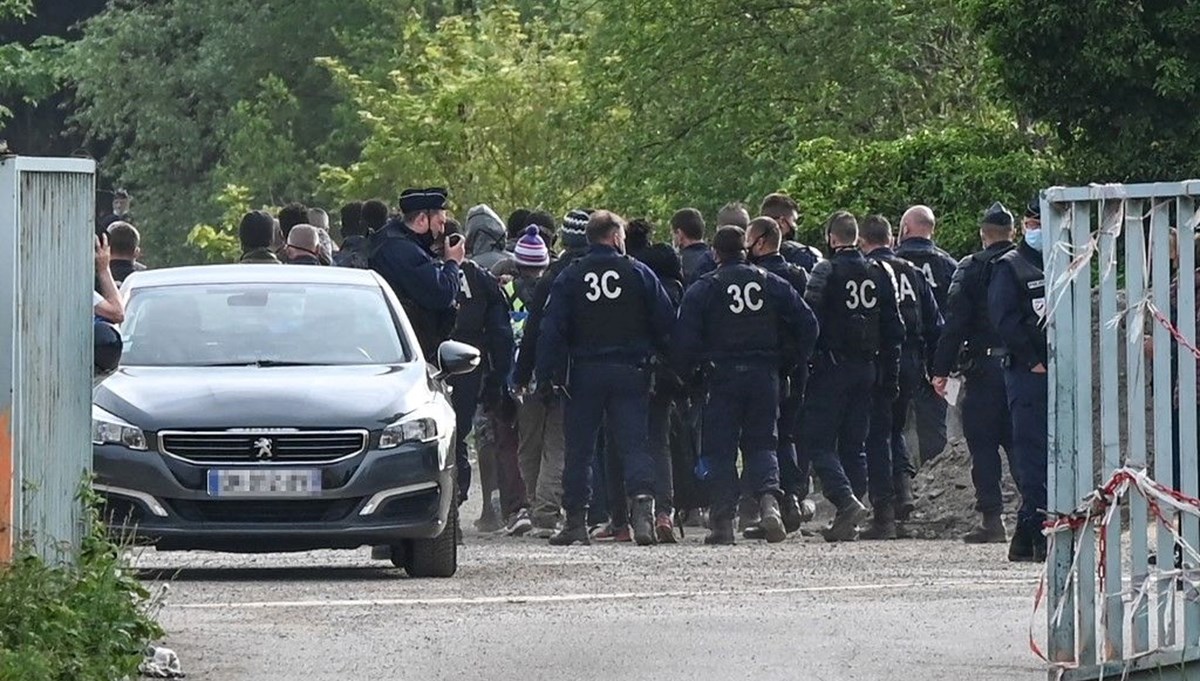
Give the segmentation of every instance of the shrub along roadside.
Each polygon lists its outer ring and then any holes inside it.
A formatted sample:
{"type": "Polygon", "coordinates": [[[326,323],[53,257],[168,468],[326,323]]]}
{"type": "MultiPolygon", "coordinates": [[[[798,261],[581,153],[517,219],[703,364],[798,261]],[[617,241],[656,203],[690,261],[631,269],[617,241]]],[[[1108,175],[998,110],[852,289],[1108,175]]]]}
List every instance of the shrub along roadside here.
{"type": "Polygon", "coordinates": [[[162,636],[162,631],[151,615],[158,605],[125,562],[121,549],[106,536],[96,497],[87,484],[79,498],[85,509],[86,531],[75,565],[50,565],[27,550],[21,550],[11,566],[0,566],[0,681],[111,681],[135,677],[145,644],[162,636]]]}
{"type": "Polygon", "coordinates": [[[807,244],[824,245],[822,226],[829,214],[842,208],[860,215],[883,213],[897,229],[901,213],[910,205],[922,202],[932,207],[938,216],[938,243],[959,257],[979,248],[978,223],[984,211],[993,201],[1003,201],[1018,217],[1029,199],[1043,188],[1058,183],[1059,160],[1033,149],[1027,136],[1009,125],[966,123],[924,130],[899,139],[861,143],[819,139],[802,143],[798,153],[799,162],[784,187],[804,210],[799,232],[807,244]]]}

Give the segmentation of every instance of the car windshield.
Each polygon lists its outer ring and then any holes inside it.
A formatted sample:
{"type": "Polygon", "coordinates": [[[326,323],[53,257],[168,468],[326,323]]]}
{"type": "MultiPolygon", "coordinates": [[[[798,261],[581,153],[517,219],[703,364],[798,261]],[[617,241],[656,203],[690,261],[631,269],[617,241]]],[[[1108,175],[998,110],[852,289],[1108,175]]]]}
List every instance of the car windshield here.
{"type": "Polygon", "coordinates": [[[389,306],[380,289],[364,286],[317,284],[237,284],[229,285],[185,285],[135,289],[130,296],[122,329],[124,348],[122,366],[184,366],[257,365],[261,366],[395,364],[410,360],[389,306]]]}

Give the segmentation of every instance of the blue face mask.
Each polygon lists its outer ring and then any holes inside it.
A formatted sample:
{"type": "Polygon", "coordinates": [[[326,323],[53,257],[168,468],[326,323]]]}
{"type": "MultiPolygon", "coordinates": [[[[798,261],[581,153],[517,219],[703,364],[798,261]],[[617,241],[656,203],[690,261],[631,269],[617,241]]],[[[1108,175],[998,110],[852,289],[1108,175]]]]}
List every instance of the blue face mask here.
{"type": "Polygon", "coordinates": [[[1036,251],[1041,252],[1043,248],[1042,233],[1042,229],[1038,229],[1024,232],[1024,241],[1028,246],[1036,251]]]}

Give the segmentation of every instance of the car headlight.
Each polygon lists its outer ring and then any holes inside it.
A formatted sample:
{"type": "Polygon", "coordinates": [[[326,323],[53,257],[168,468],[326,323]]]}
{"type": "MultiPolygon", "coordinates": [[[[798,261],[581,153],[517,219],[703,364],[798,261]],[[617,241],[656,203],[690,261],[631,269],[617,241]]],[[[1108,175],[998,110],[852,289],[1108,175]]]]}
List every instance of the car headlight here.
{"type": "Polygon", "coordinates": [[[387,449],[394,448],[407,443],[425,443],[437,440],[439,433],[437,420],[428,409],[422,409],[409,414],[399,421],[384,428],[381,434],[379,444],[379,449],[387,449]]]}
{"type": "Polygon", "coordinates": [[[147,443],[144,431],[97,406],[92,405],[92,443],[97,445],[108,444],[115,444],[138,450],[148,450],[147,443]]]}

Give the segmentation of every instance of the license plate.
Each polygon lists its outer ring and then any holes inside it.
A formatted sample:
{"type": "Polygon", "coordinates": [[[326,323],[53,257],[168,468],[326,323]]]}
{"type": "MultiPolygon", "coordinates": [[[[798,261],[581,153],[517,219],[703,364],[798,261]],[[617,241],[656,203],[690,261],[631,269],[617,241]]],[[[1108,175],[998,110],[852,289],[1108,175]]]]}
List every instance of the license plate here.
{"type": "Polygon", "coordinates": [[[216,497],[260,496],[275,497],[304,497],[318,495],[321,490],[321,475],[318,469],[233,469],[231,470],[208,470],[208,495],[216,497]]]}

